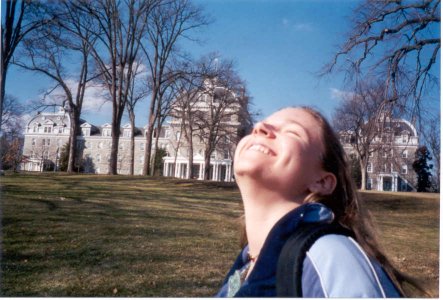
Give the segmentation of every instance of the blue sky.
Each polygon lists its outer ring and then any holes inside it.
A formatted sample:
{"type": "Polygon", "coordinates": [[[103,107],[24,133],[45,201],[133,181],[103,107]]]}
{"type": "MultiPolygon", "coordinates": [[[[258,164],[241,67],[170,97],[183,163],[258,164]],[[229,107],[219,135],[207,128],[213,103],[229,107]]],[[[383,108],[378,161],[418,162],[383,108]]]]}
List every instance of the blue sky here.
{"type": "MultiPolygon", "coordinates": [[[[334,108],[339,102],[338,93],[347,89],[343,87],[343,74],[335,74],[326,78],[320,78],[316,76],[321,67],[330,60],[338,46],[344,39],[349,27],[348,20],[359,1],[346,0],[193,0],[196,4],[200,5],[211,15],[214,22],[207,27],[194,34],[202,41],[200,44],[185,42],[181,46],[197,58],[210,52],[218,52],[222,58],[235,60],[239,75],[245,80],[256,109],[260,111],[266,116],[278,109],[286,106],[301,105],[312,105],[320,109],[326,116],[330,116],[334,108]]],[[[38,75],[25,72],[12,66],[7,81],[7,93],[14,95],[24,102],[37,97],[50,86],[47,80],[38,75]]],[[[94,124],[100,125],[111,121],[108,107],[104,105],[98,112],[91,106],[83,117],[94,124]]],[[[143,101],[137,108],[137,125],[142,126],[147,123],[148,101],[143,101]]]]}

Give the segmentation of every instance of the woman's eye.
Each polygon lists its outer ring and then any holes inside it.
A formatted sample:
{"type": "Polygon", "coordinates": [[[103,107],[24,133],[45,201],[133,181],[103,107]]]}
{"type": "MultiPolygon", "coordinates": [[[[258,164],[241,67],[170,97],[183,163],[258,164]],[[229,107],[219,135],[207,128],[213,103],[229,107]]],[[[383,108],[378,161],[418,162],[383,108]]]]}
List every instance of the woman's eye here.
{"type": "Polygon", "coordinates": [[[299,135],[296,131],[292,130],[286,130],[285,132],[288,134],[299,137],[299,135]]]}

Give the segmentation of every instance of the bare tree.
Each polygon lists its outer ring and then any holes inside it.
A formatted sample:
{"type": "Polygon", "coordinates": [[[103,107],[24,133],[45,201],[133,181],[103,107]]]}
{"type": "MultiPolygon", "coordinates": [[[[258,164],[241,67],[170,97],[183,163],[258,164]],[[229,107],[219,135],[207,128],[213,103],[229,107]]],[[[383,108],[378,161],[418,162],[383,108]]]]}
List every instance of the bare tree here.
{"type": "Polygon", "coordinates": [[[1,131],[3,135],[11,135],[16,136],[22,134],[17,130],[23,130],[22,126],[20,125],[21,121],[21,115],[25,112],[25,108],[19,103],[17,98],[8,94],[4,96],[3,109],[3,115],[1,121],[1,131]]]}
{"type": "Polygon", "coordinates": [[[139,101],[143,99],[148,96],[149,92],[149,87],[145,84],[146,80],[143,78],[142,74],[144,71],[142,66],[141,61],[137,61],[134,65],[134,76],[132,76],[126,106],[131,126],[130,156],[129,159],[130,163],[129,174],[134,176],[135,152],[135,136],[136,132],[135,121],[136,116],[135,113],[135,108],[139,101]]]}
{"type": "Polygon", "coordinates": [[[2,169],[11,169],[15,172],[18,171],[20,164],[23,160],[22,151],[23,140],[19,137],[13,137],[12,139],[8,139],[5,135],[0,138],[0,145],[1,149],[0,151],[1,155],[2,169]]]}
{"type": "Polygon", "coordinates": [[[347,72],[349,79],[367,75],[385,78],[384,102],[395,103],[397,108],[409,113],[415,117],[419,117],[421,110],[421,100],[425,92],[433,84],[439,84],[433,71],[440,49],[440,0],[395,1],[387,0],[376,1],[366,0],[354,12],[352,23],[352,29],[348,35],[347,41],[343,44],[323,71],[323,75],[336,70],[347,72]]]}
{"type": "Polygon", "coordinates": [[[189,38],[188,33],[192,30],[202,26],[208,23],[202,14],[202,10],[198,7],[194,6],[189,0],[163,0],[160,5],[156,6],[149,18],[148,35],[149,43],[143,49],[148,61],[151,75],[149,84],[152,88],[151,100],[149,108],[147,139],[147,146],[145,150],[145,160],[143,174],[148,175],[150,168],[152,144],[152,138],[158,113],[157,107],[162,106],[156,102],[161,101],[160,94],[164,83],[170,80],[170,74],[166,75],[168,66],[173,57],[177,52],[177,44],[180,38],[189,38]]]}
{"type": "Polygon", "coordinates": [[[193,139],[198,128],[196,124],[197,115],[197,104],[200,100],[199,95],[202,91],[204,87],[204,70],[199,69],[200,64],[192,62],[182,65],[183,74],[175,81],[175,85],[178,92],[178,95],[173,104],[171,113],[172,117],[181,120],[180,138],[183,135],[187,143],[188,151],[188,166],[187,179],[194,178],[193,169],[194,146],[193,139]]]}
{"type": "Polygon", "coordinates": [[[2,12],[1,35],[1,63],[0,67],[1,71],[0,83],[1,81],[0,100],[0,124],[3,116],[3,112],[7,73],[15,51],[25,36],[37,28],[45,24],[49,20],[42,9],[41,4],[37,1],[25,1],[9,0],[4,2],[5,8],[6,6],[4,17],[2,12]]]}
{"type": "MultiPolygon", "coordinates": [[[[162,126],[164,122],[170,115],[171,110],[173,101],[177,96],[177,91],[176,86],[174,83],[177,77],[177,73],[171,69],[168,73],[170,75],[168,80],[162,85],[159,92],[159,96],[157,101],[156,118],[155,120],[157,125],[156,126],[158,134],[156,136],[154,146],[154,152],[152,162],[155,162],[158,151],[158,145],[162,126]]],[[[151,163],[151,169],[150,174],[154,175],[154,170],[155,166],[154,163],[151,163]]]]}
{"type": "Polygon", "coordinates": [[[428,148],[432,155],[434,166],[435,174],[433,175],[434,179],[434,184],[438,189],[440,185],[440,153],[441,148],[440,146],[441,142],[440,121],[440,115],[435,115],[430,117],[429,117],[426,123],[426,126],[422,126],[423,130],[422,135],[428,148]]]}
{"type": "Polygon", "coordinates": [[[148,27],[148,18],[151,14],[151,11],[159,4],[159,0],[142,0],[138,1],[134,0],[123,1],[101,0],[92,1],[86,0],[78,0],[77,6],[93,17],[95,25],[92,34],[97,37],[98,41],[92,48],[92,53],[104,83],[109,92],[112,104],[112,127],[111,131],[112,141],[110,160],[108,174],[117,174],[117,167],[118,145],[120,137],[120,127],[122,118],[128,98],[130,90],[132,77],[134,76],[134,68],[140,47],[148,27]]]}
{"type": "Polygon", "coordinates": [[[58,87],[62,89],[63,95],[60,99],[56,99],[52,105],[61,105],[67,110],[71,120],[69,144],[69,155],[67,172],[73,172],[75,167],[76,145],[85,92],[89,81],[93,79],[90,70],[90,56],[92,47],[95,43],[96,37],[91,34],[89,30],[93,26],[91,18],[75,7],[69,0],[47,4],[48,14],[53,16],[52,21],[34,31],[23,40],[23,48],[22,55],[14,60],[15,64],[27,70],[43,74],[55,82],[55,86],[48,94],[58,87]],[[71,65],[73,61],[78,62],[79,69],[74,70],[71,65]]]}
{"type": "Polygon", "coordinates": [[[2,122],[1,126],[0,147],[0,169],[10,169],[17,170],[22,160],[23,132],[23,120],[21,119],[22,115],[26,110],[18,101],[14,96],[7,94],[4,99],[4,105],[2,122]]]}
{"type": "Polygon", "coordinates": [[[237,133],[237,128],[232,124],[238,120],[233,121],[231,117],[238,118],[238,112],[240,108],[239,99],[244,88],[244,84],[235,71],[232,61],[224,60],[220,60],[216,54],[210,54],[202,60],[203,67],[205,75],[204,87],[200,96],[204,106],[199,108],[196,112],[196,114],[199,139],[204,142],[204,158],[205,162],[204,171],[204,180],[210,179],[210,162],[211,156],[222,138],[230,137],[229,140],[234,140],[237,133]]]}
{"type": "Polygon", "coordinates": [[[371,85],[360,83],[357,90],[352,93],[344,95],[342,101],[341,105],[336,108],[333,118],[333,123],[335,128],[340,134],[346,144],[351,144],[357,157],[360,167],[362,178],[362,182],[361,189],[366,190],[367,167],[370,155],[379,150],[380,145],[374,142],[380,135],[380,130],[384,130],[379,125],[384,123],[382,119],[386,117],[384,108],[384,91],[383,86],[377,85],[371,85]]]}

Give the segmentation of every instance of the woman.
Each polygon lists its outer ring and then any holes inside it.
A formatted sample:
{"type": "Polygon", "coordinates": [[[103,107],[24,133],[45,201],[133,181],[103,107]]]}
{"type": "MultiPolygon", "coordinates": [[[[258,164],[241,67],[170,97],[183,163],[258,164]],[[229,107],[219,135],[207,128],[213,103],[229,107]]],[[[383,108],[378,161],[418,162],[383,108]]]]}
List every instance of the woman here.
{"type": "Polygon", "coordinates": [[[303,297],[397,297],[403,295],[401,284],[409,280],[399,273],[381,252],[374,238],[369,217],[362,208],[356,189],[348,171],[344,152],[339,141],[325,118],[311,108],[283,108],[255,126],[252,133],[241,140],[236,149],[234,164],[234,171],[244,204],[247,245],[240,254],[227,276],[223,285],[217,296],[226,297],[238,296],[253,297],[265,297],[276,296],[276,270],[279,254],[288,237],[304,222],[330,223],[335,221],[352,232],[355,239],[341,235],[331,234],[319,238],[309,250],[303,264],[302,279],[303,297]]]}

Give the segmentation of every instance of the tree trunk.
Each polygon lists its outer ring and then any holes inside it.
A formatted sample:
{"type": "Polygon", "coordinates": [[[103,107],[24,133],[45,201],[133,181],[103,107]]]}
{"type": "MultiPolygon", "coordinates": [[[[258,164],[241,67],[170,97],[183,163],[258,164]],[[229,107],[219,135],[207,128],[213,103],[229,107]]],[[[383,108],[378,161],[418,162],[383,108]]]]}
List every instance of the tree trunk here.
{"type": "Polygon", "coordinates": [[[157,119],[157,133],[154,145],[154,149],[152,161],[151,165],[151,169],[150,173],[151,175],[155,175],[155,163],[157,155],[158,145],[159,137],[161,130],[161,121],[159,116],[157,119]]]}
{"type": "MultiPolygon", "coordinates": [[[[6,78],[7,69],[2,65],[1,72],[1,77],[0,79],[1,83],[0,98],[0,125],[2,124],[3,116],[3,104],[5,96],[5,92],[6,78]]],[[[2,133],[2,129],[0,127],[0,134],[2,133]]],[[[0,161],[0,168],[1,166],[1,159],[0,161]]],[[[3,62],[3,59],[2,60],[3,62]]]]}
{"type": "Polygon", "coordinates": [[[80,117],[75,108],[71,108],[70,116],[71,120],[70,128],[69,149],[69,153],[67,171],[69,173],[75,172],[75,162],[77,154],[77,138],[79,123],[80,117]]]}
{"type": "Polygon", "coordinates": [[[155,118],[155,105],[157,98],[156,91],[153,91],[151,99],[149,115],[149,119],[148,128],[146,136],[146,141],[145,158],[143,173],[143,175],[149,175],[150,167],[151,150],[152,146],[152,138],[154,126],[155,118]]]}
{"type": "Polygon", "coordinates": [[[361,186],[360,190],[365,191],[367,188],[367,160],[361,159],[358,161],[360,162],[361,178],[361,186]]]}
{"type": "Polygon", "coordinates": [[[212,151],[210,151],[209,147],[205,147],[204,162],[204,180],[209,180],[210,176],[210,157],[212,153],[212,151]]]}
{"type": "Polygon", "coordinates": [[[188,179],[192,179],[194,177],[193,170],[193,149],[192,136],[191,136],[189,144],[188,162],[188,179]]]}
{"type": "Polygon", "coordinates": [[[111,175],[117,175],[118,154],[118,147],[120,135],[120,128],[119,124],[113,124],[116,122],[113,122],[111,135],[112,135],[111,139],[112,139],[111,147],[110,160],[108,174],[111,175]]]}
{"type": "Polygon", "coordinates": [[[131,127],[130,147],[130,154],[129,173],[130,175],[134,175],[135,154],[135,115],[133,111],[129,111],[129,116],[131,127]]]}

